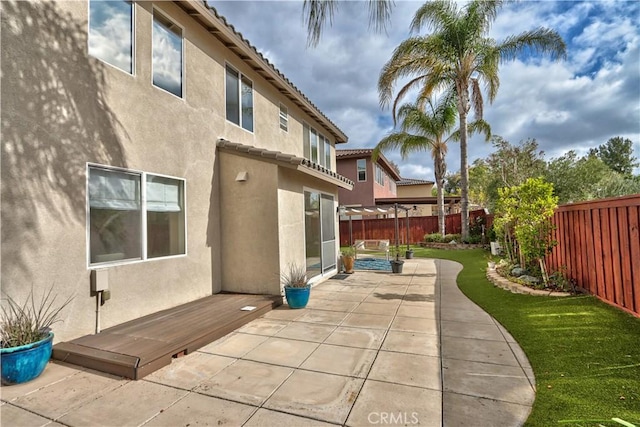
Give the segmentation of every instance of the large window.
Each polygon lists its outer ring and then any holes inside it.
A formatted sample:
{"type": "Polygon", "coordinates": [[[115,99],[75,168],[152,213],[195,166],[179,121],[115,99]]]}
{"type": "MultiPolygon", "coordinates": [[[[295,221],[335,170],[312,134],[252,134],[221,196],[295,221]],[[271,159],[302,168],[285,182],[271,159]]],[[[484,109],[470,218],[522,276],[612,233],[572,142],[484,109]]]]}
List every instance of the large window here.
{"type": "Polygon", "coordinates": [[[88,203],[89,207],[89,261],[91,265],[118,261],[139,260],[176,255],[186,254],[185,235],[185,193],[184,180],[145,173],[89,165],[88,203]]]}
{"type": "Polygon", "coordinates": [[[332,167],[331,156],[331,148],[330,141],[307,124],[303,122],[303,153],[304,157],[329,169],[332,167]]]}
{"type": "Polygon", "coordinates": [[[153,77],[153,84],[179,97],[183,96],[183,40],[182,29],[158,12],[154,10],[153,19],[153,42],[152,55],[153,77]]]}
{"type": "Polygon", "coordinates": [[[89,0],[89,20],[88,51],[90,55],[95,57],[128,73],[133,74],[133,7],[131,2],[127,1],[99,0],[89,0]]]}
{"type": "Polygon", "coordinates": [[[366,159],[357,159],[357,168],[358,182],[362,182],[367,180],[366,173],[366,159]]]}
{"type": "Polygon", "coordinates": [[[226,89],[226,116],[227,120],[232,122],[241,127],[249,131],[253,132],[253,89],[252,82],[247,78],[231,67],[227,65],[226,70],[226,79],[225,83],[226,89]]]}
{"type": "Polygon", "coordinates": [[[379,185],[383,186],[385,185],[384,176],[385,178],[385,173],[382,168],[378,165],[376,163],[375,168],[375,180],[379,185]]]}

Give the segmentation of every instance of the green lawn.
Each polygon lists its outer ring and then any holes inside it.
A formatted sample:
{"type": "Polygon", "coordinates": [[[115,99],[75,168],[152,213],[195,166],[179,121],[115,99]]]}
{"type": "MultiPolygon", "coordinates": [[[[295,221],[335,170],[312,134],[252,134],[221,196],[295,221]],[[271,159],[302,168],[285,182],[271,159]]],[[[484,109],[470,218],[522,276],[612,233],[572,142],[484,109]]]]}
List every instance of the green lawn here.
{"type": "Polygon", "coordinates": [[[527,354],[535,373],[537,385],[537,394],[532,413],[527,421],[526,426],[615,426],[626,425],[611,420],[617,418],[640,426],[640,320],[608,305],[591,296],[576,296],[561,298],[539,297],[511,293],[493,286],[485,277],[488,252],[481,250],[437,250],[414,247],[414,256],[454,260],[463,264],[464,268],[458,278],[458,286],[468,297],[482,307],[508,329],[527,354]]]}

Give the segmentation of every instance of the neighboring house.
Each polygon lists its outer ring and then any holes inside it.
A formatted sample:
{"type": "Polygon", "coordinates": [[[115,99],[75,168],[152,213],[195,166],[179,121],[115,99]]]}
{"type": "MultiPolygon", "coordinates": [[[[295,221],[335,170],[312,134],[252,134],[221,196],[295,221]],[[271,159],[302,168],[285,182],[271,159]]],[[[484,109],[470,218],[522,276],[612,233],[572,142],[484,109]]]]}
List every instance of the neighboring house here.
{"type": "MultiPolygon", "coordinates": [[[[396,183],[397,187],[397,197],[401,199],[419,198],[426,197],[432,197],[433,181],[403,178],[396,183]]],[[[437,207],[430,204],[420,203],[412,203],[409,207],[413,207],[410,216],[430,216],[437,213],[437,207]]]]}
{"type": "Polygon", "coordinates": [[[368,206],[375,206],[378,199],[385,198],[395,198],[397,194],[396,181],[401,179],[399,173],[394,169],[389,161],[383,155],[379,156],[376,162],[372,162],[371,155],[374,149],[355,149],[351,150],[336,150],[337,172],[354,182],[353,192],[346,189],[339,189],[339,196],[340,204],[347,207],[368,206]]]}
{"type": "Polygon", "coordinates": [[[90,293],[90,269],[106,269],[111,297],[100,310],[104,328],[222,291],[280,295],[280,274],[290,262],[306,265],[309,277],[316,281],[336,273],[338,248],[337,229],[338,189],[350,190],[354,183],[336,172],[335,145],[347,142],[347,136],[221,17],[201,1],[90,1],[2,2],[1,76],[2,137],[2,291],[22,302],[33,288],[38,296],[52,285],[59,299],[76,296],[64,313],[65,321],[54,326],[57,341],[72,339],[95,331],[97,303],[90,293]]]}

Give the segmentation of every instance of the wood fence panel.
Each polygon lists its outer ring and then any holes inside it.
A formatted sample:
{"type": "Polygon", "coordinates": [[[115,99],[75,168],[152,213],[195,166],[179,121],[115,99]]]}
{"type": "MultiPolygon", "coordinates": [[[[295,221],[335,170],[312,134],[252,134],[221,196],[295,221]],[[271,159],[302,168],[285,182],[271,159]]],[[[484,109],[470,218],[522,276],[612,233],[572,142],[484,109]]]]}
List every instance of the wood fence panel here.
{"type": "Polygon", "coordinates": [[[561,206],[555,212],[552,220],[556,228],[552,235],[557,243],[548,258],[547,265],[550,270],[560,270],[565,265],[568,278],[574,280],[579,287],[610,303],[634,314],[640,317],[640,194],[592,201],[561,206]]]}
{"type": "Polygon", "coordinates": [[[614,296],[613,301],[620,306],[625,306],[622,285],[621,258],[621,252],[620,248],[617,209],[609,209],[611,250],[611,257],[613,273],[613,277],[612,288],[614,296]]]}
{"type": "Polygon", "coordinates": [[[640,228],[640,206],[629,207],[629,227],[631,262],[633,290],[634,296],[634,310],[636,313],[640,313],[640,228]]]}
{"type": "Polygon", "coordinates": [[[597,284],[596,268],[595,245],[595,233],[593,233],[594,228],[592,218],[593,211],[585,211],[586,223],[585,229],[588,230],[587,234],[587,260],[589,268],[588,269],[588,280],[584,288],[589,290],[589,292],[595,294],[597,290],[596,284],[597,284]]]}

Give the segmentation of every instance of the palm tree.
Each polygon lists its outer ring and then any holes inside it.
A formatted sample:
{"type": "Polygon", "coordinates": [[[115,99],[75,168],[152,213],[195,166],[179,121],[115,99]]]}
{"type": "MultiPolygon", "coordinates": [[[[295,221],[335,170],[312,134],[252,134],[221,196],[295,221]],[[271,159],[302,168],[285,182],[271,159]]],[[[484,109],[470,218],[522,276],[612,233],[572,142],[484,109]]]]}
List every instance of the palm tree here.
{"type": "MultiPolygon", "coordinates": [[[[406,104],[400,107],[397,114],[397,120],[401,122],[401,131],[391,133],[381,140],[374,149],[372,155],[374,162],[383,150],[399,148],[402,158],[406,159],[410,153],[430,150],[434,165],[434,171],[437,188],[438,221],[439,231],[442,235],[446,234],[445,225],[444,202],[444,186],[446,170],[446,163],[445,158],[449,141],[455,141],[459,139],[459,132],[454,132],[445,137],[454,127],[456,122],[456,109],[453,101],[454,97],[449,94],[437,102],[428,99],[424,102],[419,101],[415,104],[406,104]]],[[[470,124],[471,130],[484,132],[488,139],[490,135],[490,129],[486,123],[481,121],[470,124]]]]}
{"type": "MultiPolygon", "coordinates": [[[[339,1],[331,0],[304,0],[303,9],[303,13],[308,32],[307,42],[309,46],[316,46],[319,42],[324,26],[327,20],[332,23],[334,13],[337,9],[339,1]]],[[[390,18],[391,12],[394,5],[393,0],[368,0],[369,12],[369,27],[373,26],[376,32],[385,30],[390,18]]]]}
{"type": "Polygon", "coordinates": [[[501,61],[513,60],[520,54],[548,54],[554,59],[566,57],[566,46],[559,34],[551,29],[540,28],[509,37],[499,43],[486,35],[504,1],[500,0],[473,0],[459,10],[455,1],[449,0],[427,2],[417,10],[412,22],[412,31],[417,32],[424,26],[433,31],[431,35],[411,37],[400,44],[395,50],[392,57],[382,69],[378,85],[381,107],[388,106],[392,99],[395,83],[402,78],[411,77],[410,81],[400,89],[393,103],[394,115],[398,102],[412,89],[418,89],[420,97],[425,98],[440,91],[455,90],[460,130],[462,235],[466,239],[469,233],[468,208],[469,202],[467,143],[469,131],[467,116],[472,106],[478,119],[482,119],[484,102],[480,86],[484,83],[490,104],[495,98],[499,85],[498,67],[501,61]]]}

